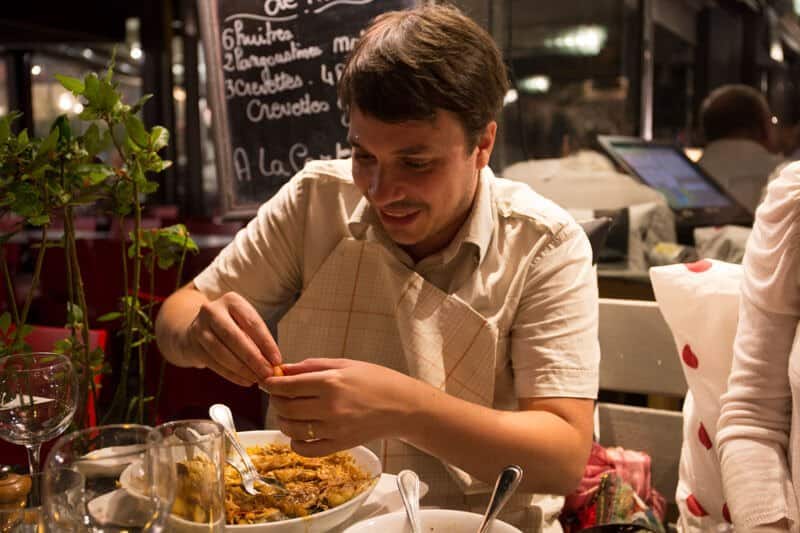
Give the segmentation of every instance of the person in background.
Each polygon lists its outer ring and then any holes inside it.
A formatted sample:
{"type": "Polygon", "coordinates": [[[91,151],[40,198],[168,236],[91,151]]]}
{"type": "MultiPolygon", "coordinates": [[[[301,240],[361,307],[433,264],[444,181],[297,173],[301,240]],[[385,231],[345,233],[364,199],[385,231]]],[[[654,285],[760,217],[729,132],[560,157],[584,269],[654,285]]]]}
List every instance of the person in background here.
{"type": "Polygon", "coordinates": [[[787,160],[791,161],[800,160],[800,121],[793,124],[781,124],[779,128],[780,134],[780,148],[787,160]]]}
{"type": "Polygon", "coordinates": [[[577,487],[590,451],[599,362],[597,288],[588,238],[567,213],[526,186],[495,177],[487,165],[496,139],[498,113],[509,85],[501,54],[489,34],[455,8],[437,5],[381,15],[366,29],[346,63],[339,86],[340,101],[348,115],[352,160],[310,162],[269,201],[206,270],[164,302],[156,326],[159,348],[173,364],[209,368],[241,386],[257,383],[270,392],[269,421],[291,437],[291,446],[301,455],[318,456],[370,442],[378,450],[386,473],[411,468],[431,487],[424,504],[483,511],[496,475],[508,464],[519,464],[527,474],[503,516],[525,531],[561,531],[556,519],[565,495],[577,487]],[[288,307],[278,326],[279,349],[263,321],[288,307]],[[282,376],[275,376],[272,366],[282,363],[282,376]]]}
{"type": "Polygon", "coordinates": [[[698,163],[708,173],[735,199],[753,214],[762,197],[764,187],[785,159],[779,154],[773,153],[775,143],[771,112],[764,96],[754,88],[744,85],[725,85],[711,92],[701,105],[700,116],[703,131],[707,144],[698,163]]]}
{"type": "Polygon", "coordinates": [[[764,201],[758,208],[752,233],[746,247],[737,332],[734,343],[734,356],[727,392],[723,395],[717,431],[717,442],[724,490],[735,531],[800,531],[800,514],[797,509],[800,490],[800,339],[796,336],[800,319],[800,163],[791,163],[768,186],[764,201]]]}

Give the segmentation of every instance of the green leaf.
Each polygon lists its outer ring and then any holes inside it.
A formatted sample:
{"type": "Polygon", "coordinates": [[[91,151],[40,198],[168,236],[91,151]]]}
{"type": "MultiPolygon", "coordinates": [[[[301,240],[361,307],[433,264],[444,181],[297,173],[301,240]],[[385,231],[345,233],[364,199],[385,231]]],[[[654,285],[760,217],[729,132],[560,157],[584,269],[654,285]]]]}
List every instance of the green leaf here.
{"type": "MultiPolygon", "coordinates": [[[[92,157],[105,150],[110,142],[110,137],[102,136],[99,128],[96,123],[92,123],[83,135],[83,143],[89,157],[92,157]]],[[[108,133],[107,129],[104,133],[108,133]]]]}
{"type": "Polygon", "coordinates": [[[82,308],[78,305],[67,302],[67,324],[79,324],[83,322],[83,316],[84,316],[82,308]]]}
{"type": "Polygon", "coordinates": [[[94,105],[98,97],[99,85],[99,80],[95,72],[93,72],[86,75],[84,79],[84,90],[83,94],[88,101],[89,105],[94,105]]]}
{"type": "Polygon", "coordinates": [[[156,172],[160,172],[172,166],[172,161],[168,160],[162,160],[156,164],[152,169],[152,170],[156,172]]]}
{"type": "Polygon", "coordinates": [[[143,122],[135,115],[128,115],[125,119],[125,124],[126,130],[130,138],[140,147],[146,147],[148,144],[148,137],[143,122]]]}
{"type": "Polygon", "coordinates": [[[23,129],[17,137],[17,142],[21,145],[25,145],[29,144],[29,137],[27,131],[27,129],[23,129]]]}
{"type": "Polygon", "coordinates": [[[39,215],[28,217],[28,223],[34,226],[39,227],[50,222],[50,215],[46,214],[39,215]]]}
{"type": "Polygon", "coordinates": [[[11,130],[11,124],[22,115],[18,112],[12,112],[4,116],[0,117],[0,143],[4,143],[10,138],[11,130]]]}
{"type": "Polygon", "coordinates": [[[3,333],[7,333],[11,325],[12,320],[10,312],[7,311],[0,314],[0,329],[3,333]]]}
{"type": "Polygon", "coordinates": [[[51,129],[58,129],[61,139],[67,141],[72,139],[72,130],[70,124],[69,118],[66,114],[62,114],[55,120],[51,129]]]}
{"type": "Polygon", "coordinates": [[[86,106],[82,112],[78,116],[79,119],[83,121],[90,121],[98,119],[99,117],[96,111],[92,107],[86,106]]]}
{"type": "Polygon", "coordinates": [[[148,180],[141,184],[140,188],[140,192],[144,194],[150,194],[158,190],[159,184],[154,181],[148,180]]]}
{"type": "Polygon", "coordinates": [[[165,128],[161,126],[154,126],[150,133],[150,140],[152,147],[154,151],[158,151],[167,146],[169,140],[169,131],[165,128]]]}
{"type": "Polygon", "coordinates": [[[65,88],[70,91],[74,94],[78,95],[82,95],[84,91],[85,87],[83,82],[79,79],[67,76],[56,74],[55,77],[61,84],[65,88]]]}
{"type": "Polygon", "coordinates": [[[151,94],[145,94],[131,107],[130,112],[133,114],[137,114],[141,110],[143,106],[153,95],[151,94]]]}
{"type": "Polygon", "coordinates": [[[56,149],[60,133],[59,128],[53,128],[50,132],[48,136],[42,141],[39,147],[39,151],[40,155],[48,156],[49,152],[56,149]]]}
{"type": "Polygon", "coordinates": [[[85,180],[84,185],[96,185],[102,182],[109,177],[114,175],[114,169],[108,165],[96,163],[78,165],[75,169],[75,172],[82,176],[85,180]]]}
{"type": "Polygon", "coordinates": [[[108,322],[116,320],[123,317],[123,313],[115,311],[104,314],[97,318],[97,322],[108,322]]]}
{"type": "Polygon", "coordinates": [[[98,111],[102,113],[103,112],[110,113],[120,101],[120,95],[112,84],[107,79],[99,80],[98,93],[95,105],[98,111]]]}

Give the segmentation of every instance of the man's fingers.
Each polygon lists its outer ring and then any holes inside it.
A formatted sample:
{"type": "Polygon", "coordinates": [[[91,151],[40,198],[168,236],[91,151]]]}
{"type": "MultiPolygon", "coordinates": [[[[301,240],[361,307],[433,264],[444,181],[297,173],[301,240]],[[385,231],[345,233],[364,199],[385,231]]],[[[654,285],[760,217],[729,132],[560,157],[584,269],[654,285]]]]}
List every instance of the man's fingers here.
{"type": "Polygon", "coordinates": [[[206,366],[207,366],[227,379],[243,386],[249,386],[259,381],[259,378],[233,353],[218,339],[212,331],[207,331],[199,333],[197,341],[210,357],[206,357],[206,366]],[[230,379],[229,376],[236,376],[236,379],[230,379]]]}
{"type": "Polygon", "coordinates": [[[310,420],[306,421],[290,420],[282,417],[278,417],[277,421],[279,429],[286,435],[295,440],[306,440],[324,439],[331,436],[326,425],[321,420],[310,420]]]}
{"type": "MultiPolygon", "coordinates": [[[[295,375],[288,375],[281,377],[273,377],[266,380],[266,388],[271,396],[279,396],[289,398],[306,398],[319,397],[326,386],[326,381],[330,376],[330,372],[320,371],[318,372],[312,372],[295,375]]],[[[284,368],[289,365],[284,365],[284,368]]]]}
{"type": "Polygon", "coordinates": [[[207,367],[225,379],[233,383],[243,387],[249,387],[253,385],[254,381],[249,381],[241,377],[237,374],[229,370],[225,367],[219,364],[217,361],[212,360],[208,362],[207,367]]]}
{"type": "Polygon", "coordinates": [[[282,360],[279,349],[262,318],[258,314],[247,302],[234,302],[230,307],[231,315],[233,319],[239,326],[252,340],[263,356],[268,360],[271,365],[276,366],[281,364],[282,360]]]}
{"type": "Polygon", "coordinates": [[[293,451],[304,457],[318,457],[328,455],[347,448],[337,441],[332,439],[324,439],[305,441],[307,440],[298,440],[292,439],[290,445],[293,451]]]}
{"type": "Polygon", "coordinates": [[[292,420],[310,420],[315,418],[319,418],[322,414],[322,408],[319,398],[289,398],[278,396],[270,396],[269,403],[269,409],[277,413],[280,417],[292,420]]]}
{"type": "Polygon", "coordinates": [[[341,368],[347,364],[346,360],[331,358],[308,358],[299,363],[289,364],[283,364],[282,368],[286,376],[302,374],[310,372],[317,372],[332,369],[341,368]]]}
{"type": "Polygon", "coordinates": [[[210,328],[223,344],[257,376],[257,381],[261,382],[272,375],[272,367],[262,355],[255,344],[237,325],[230,316],[220,313],[216,319],[210,321],[210,328]]]}

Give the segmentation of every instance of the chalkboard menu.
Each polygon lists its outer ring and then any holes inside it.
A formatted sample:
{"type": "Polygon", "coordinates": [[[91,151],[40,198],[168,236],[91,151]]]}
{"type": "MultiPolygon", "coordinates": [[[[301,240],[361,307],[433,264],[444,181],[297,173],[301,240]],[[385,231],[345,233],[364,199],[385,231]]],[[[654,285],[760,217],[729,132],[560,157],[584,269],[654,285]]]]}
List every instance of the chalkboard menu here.
{"type": "Polygon", "coordinates": [[[338,105],[336,85],[347,57],[360,33],[372,18],[382,12],[415,6],[417,0],[197,0],[206,60],[219,182],[224,214],[228,218],[249,217],[310,159],[325,159],[349,157],[346,117],[338,105]]]}

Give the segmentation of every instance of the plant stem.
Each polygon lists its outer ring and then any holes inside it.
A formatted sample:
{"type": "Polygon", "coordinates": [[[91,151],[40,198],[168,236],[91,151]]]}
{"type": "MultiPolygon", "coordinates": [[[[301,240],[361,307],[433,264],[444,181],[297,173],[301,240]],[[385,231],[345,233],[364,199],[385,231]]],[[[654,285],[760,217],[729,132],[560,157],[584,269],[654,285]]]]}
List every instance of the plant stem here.
{"type": "MultiPolygon", "coordinates": [[[[156,255],[155,246],[153,245],[149,255],[149,292],[151,300],[147,306],[147,314],[150,326],[153,324],[153,309],[155,305],[155,281],[156,255]]],[[[158,404],[157,401],[154,405],[153,419],[154,425],[157,419],[157,412],[158,404]]],[[[140,389],[140,396],[144,398],[144,390],[142,386],[140,389]]],[[[141,380],[143,383],[144,377],[142,374],[141,380]]]]}
{"type": "MultiPolygon", "coordinates": [[[[182,286],[182,275],[188,250],[187,246],[189,238],[189,234],[187,229],[184,240],[181,256],[177,268],[176,277],[175,292],[182,286]]],[[[155,412],[158,413],[159,402],[161,395],[163,386],[166,364],[166,360],[162,355],[160,365],[157,389],[155,397],[155,412]]]]}
{"type": "MultiPolygon", "coordinates": [[[[125,328],[123,334],[123,354],[119,382],[108,411],[102,421],[103,425],[109,422],[121,422],[126,417],[127,407],[126,403],[127,395],[127,381],[130,364],[134,320],[136,316],[133,308],[132,301],[129,301],[126,238],[124,230],[125,218],[123,214],[120,219],[122,251],[123,279],[124,324],[125,328]]],[[[106,116],[105,121],[114,145],[125,165],[130,169],[129,161],[114,133],[114,123],[106,116]]],[[[133,201],[135,209],[139,205],[138,188],[134,179],[133,184],[133,201]]],[[[140,221],[135,223],[135,236],[138,236],[140,221]]],[[[122,179],[130,179],[130,173],[126,173],[122,179]]],[[[135,251],[137,256],[139,251],[137,243],[135,251]]],[[[138,286],[134,295],[138,295],[138,286]]],[[[137,285],[136,278],[133,285],[137,285]]]]}
{"type": "Polygon", "coordinates": [[[28,295],[26,297],[22,312],[19,317],[19,321],[20,327],[15,330],[14,343],[18,342],[22,333],[22,326],[26,323],[28,315],[33,299],[34,294],[37,288],[41,274],[45,254],[47,245],[47,234],[48,224],[42,226],[40,242],[40,248],[37,257],[34,271],[28,295]]]}
{"type": "MultiPolygon", "coordinates": [[[[134,228],[134,253],[133,276],[132,305],[132,316],[135,320],[138,326],[136,329],[143,335],[141,321],[136,311],[139,306],[139,298],[141,275],[142,258],[140,245],[141,231],[141,218],[142,214],[141,203],[139,197],[139,186],[134,177],[133,182],[134,228]]],[[[139,361],[139,388],[138,409],[139,423],[143,423],[144,384],[143,383],[144,378],[145,362],[143,356],[142,344],[138,346],[139,361]]],[[[133,322],[132,320],[129,334],[132,341],[133,333],[133,322]]]]}
{"type": "MultiPolygon", "coordinates": [[[[75,231],[72,217],[65,220],[65,237],[68,235],[71,253],[68,259],[71,260],[74,275],[75,289],[82,316],[82,342],[83,362],[85,371],[83,375],[83,379],[88,381],[88,388],[97,406],[96,390],[90,358],[88,308],[80,265],[77,254],[77,246],[75,236],[75,231]]],[[[82,383],[82,390],[86,390],[87,382],[82,383]]],[[[87,416],[87,411],[83,409],[83,416],[87,416]]]]}
{"type": "Polygon", "coordinates": [[[5,247],[0,247],[0,267],[2,270],[4,279],[7,289],[10,307],[15,326],[18,330],[21,326],[18,308],[12,279],[11,278],[8,266],[5,247]]]}

